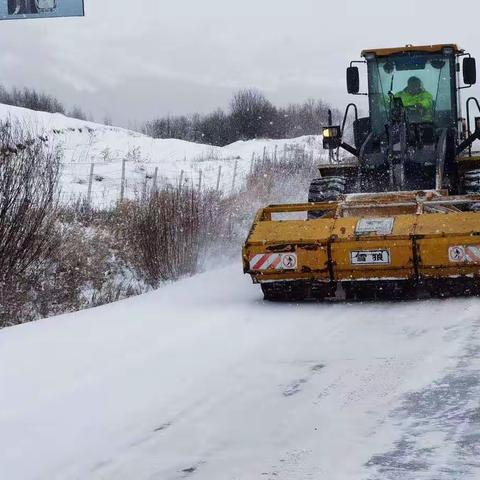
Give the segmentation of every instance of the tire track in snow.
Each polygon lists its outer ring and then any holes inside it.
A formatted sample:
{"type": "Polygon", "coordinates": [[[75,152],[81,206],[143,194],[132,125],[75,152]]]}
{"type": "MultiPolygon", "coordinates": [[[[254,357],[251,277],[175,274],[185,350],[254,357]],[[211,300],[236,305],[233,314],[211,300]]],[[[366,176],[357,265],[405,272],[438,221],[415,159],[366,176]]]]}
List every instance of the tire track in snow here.
{"type": "MultiPolygon", "coordinates": [[[[392,357],[373,361],[363,370],[354,369],[355,358],[341,362],[346,364],[333,382],[326,385],[321,385],[320,392],[311,400],[312,418],[315,418],[324,407],[326,403],[334,402],[336,406],[336,415],[348,417],[352,405],[358,406],[364,404],[367,417],[369,409],[375,410],[375,404],[381,405],[395,397],[397,389],[402,384],[402,377],[417,366],[412,362],[407,362],[392,357]]],[[[279,461],[265,476],[270,480],[310,479],[327,478],[323,475],[331,476],[331,472],[323,468],[320,461],[318,446],[313,442],[312,448],[305,448],[286,452],[279,461]]],[[[322,428],[321,424],[317,427],[311,428],[316,432],[321,432],[322,428]]],[[[373,434],[368,428],[365,432],[366,437],[373,434]]],[[[325,368],[325,374],[328,370],[328,364],[325,368]]],[[[329,419],[333,424],[335,419],[329,419]]],[[[377,420],[372,420],[373,425],[377,420]]],[[[371,417],[376,418],[375,414],[371,417]]]]}
{"type": "MultiPolygon", "coordinates": [[[[400,408],[396,409],[391,416],[390,421],[400,425],[401,433],[391,450],[374,455],[366,464],[369,469],[376,472],[369,475],[369,480],[411,480],[415,479],[436,480],[475,479],[480,478],[480,320],[470,325],[463,350],[455,366],[448,371],[443,377],[422,389],[406,395],[400,408]]],[[[469,325],[467,324],[457,327],[457,333],[469,325]]],[[[453,339],[455,330],[446,332],[453,339]]]]}
{"type": "MultiPolygon", "coordinates": [[[[343,360],[344,365],[336,378],[323,387],[317,398],[313,403],[322,409],[329,400],[336,399],[336,416],[347,416],[350,409],[364,407],[363,420],[369,416],[371,420],[370,427],[363,432],[363,442],[376,441],[383,424],[393,421],[392,414],[398,402],[404,383],[408,382],[410,376],[416,372],[422,373],[423,364],[432,352],[426,350],[424,355],[407,357],[402,353],[383,358],[373,358],[363,369],[356,368],[355,359],[343,360]]],[[[313,441],[310,448],[288,451],[268,473],[267,478],[274,480],[282,480],[318,478],[340,479],[352,478],[366,478],[365,473],[361,467],[349,476],[340,468],[338,473],[326,464],[331,463],[327,461],[328,453],[322,457],[322,451],[313,441]]],[[[425,327],[407,326],[400,330],[407,346],[409,341],[420,340],[429,332],[425,327]]],[[[459,326],[455,324],[445,327],[444,341],[456,341],[458,336],[459,326]]],[[[447,476],[443,477],[437,476],[427,477],[431,480],[454,478],[447,476]]],[[[391,476],[392,480],[398,480],[398,470],[391,476]]],[[[352,452],[346,450],[343,456],[348,459],[352,452]]],[[[384,477],[381,473],[375,480],[391,479],[384,477]]],[[[418,479],[418,468],[411,480],[418,479]]],[[[338,428],[336,433],[341,435],[341,428],[338,428]]],[[[335,457],[339,454],[332,451],[332,456],[335,457]]],[[[352,422],[360,420],[352,417],[352,422]]],[[[464,338],[471,335],[463,333],[464,338]]],[[[320,425],[315,431],[322,430],[320,425]]],[[[402,340],[399,336],[399,347],[402,340]]],[[[327,363],[328,368],[332,363],[327,363]]]]}

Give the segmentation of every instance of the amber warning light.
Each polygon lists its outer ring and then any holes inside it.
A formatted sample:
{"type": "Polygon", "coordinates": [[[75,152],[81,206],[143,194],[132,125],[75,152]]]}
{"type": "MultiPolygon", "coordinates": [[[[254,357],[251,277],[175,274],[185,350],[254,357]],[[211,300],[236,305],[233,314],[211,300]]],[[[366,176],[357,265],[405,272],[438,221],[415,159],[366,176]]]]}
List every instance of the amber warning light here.
{"type": "Polygon", "coordinates": [[[323,149],[335,149],[340,147],[341,143],[341,130],[340,126],[332,126],[323,128],[322,132],[323,138],[323,149]]]}

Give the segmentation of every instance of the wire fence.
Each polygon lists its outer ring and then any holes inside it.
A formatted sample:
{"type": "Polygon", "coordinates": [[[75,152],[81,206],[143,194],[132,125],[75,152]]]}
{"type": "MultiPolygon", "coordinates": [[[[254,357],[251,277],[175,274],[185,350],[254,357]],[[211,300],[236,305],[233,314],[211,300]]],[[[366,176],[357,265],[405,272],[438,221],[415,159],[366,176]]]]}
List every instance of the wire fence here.
{"type": "Polygon", "coordinates": [[[207,189],[229,193],[233,193],[243,186],[248,175],[255,171],[257,163],[262,162],[279,163],[301,158],[314,162],[314,154],[305,147],[301,148],[295,145],[289,146],[285,145],[281,152],[278,146],[270,150],[265,147],[261,154],[252,153],[249,161],[238,157],[234,159],[207,158],[203,161],[176,169],[171,167],[172,163],[150,161],[146,162],[133,161],[125,158],[119,163],[105,162],[65,162],[62,174],[62,199],[66,202],[76,202],[80,200],[88,204],[107,206],[141,195],[148,191],[168,185],[203,190],[207,189]]]}

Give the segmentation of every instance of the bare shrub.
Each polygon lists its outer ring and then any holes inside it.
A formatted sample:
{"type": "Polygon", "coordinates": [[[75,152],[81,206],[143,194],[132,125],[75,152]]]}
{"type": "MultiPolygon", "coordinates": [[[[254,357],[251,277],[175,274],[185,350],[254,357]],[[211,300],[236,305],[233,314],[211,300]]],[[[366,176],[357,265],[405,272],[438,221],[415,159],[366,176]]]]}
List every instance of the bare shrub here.
{"type": "Polygon", "coordinates": [[[70,208],[62,212],[58,233],[61,239],[62,248],[55,250],[50,257],[48,265],[32,290],[37,293],[31,298],[37,318],[79,310],[112,302],[142,292],[141,282],[136,279],[133,269],[124,259],[122,254],[123,246],[116,241],[113,213],[89,211],[88,216],[81,214],[77,217],[73,216],[70,208]]]}
{"type": "Polygon", "coordinates": [[[49,146],[45,139],[31,134],[20,125],[0,121],[0,324],[8,320],[9,315],[17,303],[19,297],[44,267],[50,255],[58,246],[55,228],[57,205],[57,187],[60,165],[60,153],[57,148],[49,146]]]}
{"type": "Polygon", "coordinates": [[[192,189],[166,187],[160,190],[151,192],[147,197],[126,203],[121,208],[123,221],[122,234],[129,247],[132,261],[144,277],[146,282],[153,287],[157,287],[162,281],[173,280],[198,272],[201,258],[206,256],[211,245],[217,241],[225,241],[229,238],[228,217],[229,202],[216,192],[199,192],[192,189]]]}

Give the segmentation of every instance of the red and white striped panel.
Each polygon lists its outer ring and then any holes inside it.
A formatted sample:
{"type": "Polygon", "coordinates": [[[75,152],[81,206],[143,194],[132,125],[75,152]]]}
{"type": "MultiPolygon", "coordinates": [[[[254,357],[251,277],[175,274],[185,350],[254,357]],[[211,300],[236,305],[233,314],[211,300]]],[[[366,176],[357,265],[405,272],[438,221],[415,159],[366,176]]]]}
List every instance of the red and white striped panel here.
{"type": "Polygon", "coordinates": [[[274,270],[278,271],[287,270],[295,270],[297,266],[297,255],[294,253],[269,253],[265,254],[260,254],[252,256],[250,260],[250,271],[265,271],[274,270]]]}
{"type": "Polygon", "coordinates": [[[480,245],[469,245],[467,246],[453,246],[449,248],[449,259],[451,262],[462,263],[471,263],[480,264],[480,245]]]}
{"type": "Polygon", "coordinates": [[[469,263],[480,263],[480,246],[467,246],[466,249],[466,255],[469,263]]]}

